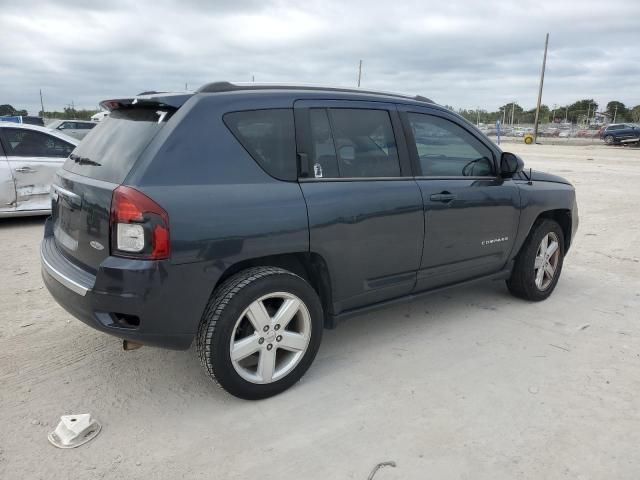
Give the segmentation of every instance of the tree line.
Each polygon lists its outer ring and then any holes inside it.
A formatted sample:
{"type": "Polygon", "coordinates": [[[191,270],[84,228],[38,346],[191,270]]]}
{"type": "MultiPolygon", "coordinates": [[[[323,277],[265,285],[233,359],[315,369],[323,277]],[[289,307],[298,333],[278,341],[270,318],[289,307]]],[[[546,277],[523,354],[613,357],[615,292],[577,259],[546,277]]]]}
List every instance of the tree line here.
{"type": "MultiPolygon", "coordinates": [[[[90,120],[91,116],[98,112],[98,110],[77,109],[70,107],[66,107],[61,111],[46,111],[48,112],[39,111],[38,116],[43,118],[62,119],[90,120]]],[[[8,115],[11,116],[28,116],[27,110],[22,109],[20,110],[16,109],[11,105],[5,104],[0,106],[0,116],[8,115]]]]}
{"type": "MultiPolygon", "coordinates": [[[[563,122],[565,121],[576,124],[588,124],[596,112],[608,114],[610,124],[615,120],[616,123],[627,122],[640,122],[640,105],[630,108],[620,101],[612,101],[608,102],[604,111],[598,111],[599,104],[592,99],[583,99],[568,105],[550,107],[546,105],[541,105],[539,116],[539,123],[563,122]]],[[[472,123],[480,123],[493,124],[498,120],[507,124],[534,124],[536,108],[525,110],[516,102],[503,105],[496,111],[490,112],[483,109],[460,109],[456,111],[472,123]]]]}

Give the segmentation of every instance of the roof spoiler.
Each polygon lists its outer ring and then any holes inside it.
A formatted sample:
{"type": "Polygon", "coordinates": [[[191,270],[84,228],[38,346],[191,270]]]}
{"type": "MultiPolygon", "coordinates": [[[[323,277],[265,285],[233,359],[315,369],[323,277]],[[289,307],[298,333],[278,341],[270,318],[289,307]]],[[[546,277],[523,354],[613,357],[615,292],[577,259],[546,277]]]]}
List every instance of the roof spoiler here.
{"type": "Polygon", "coordinates": [[[136,106],[142,107],[178,109],[194,94],[190,93],[180,93],[144,92],[141,95],[129,98],[111,99],[100,102],[100,107],[108,111],[129,108],[136,106]]]}

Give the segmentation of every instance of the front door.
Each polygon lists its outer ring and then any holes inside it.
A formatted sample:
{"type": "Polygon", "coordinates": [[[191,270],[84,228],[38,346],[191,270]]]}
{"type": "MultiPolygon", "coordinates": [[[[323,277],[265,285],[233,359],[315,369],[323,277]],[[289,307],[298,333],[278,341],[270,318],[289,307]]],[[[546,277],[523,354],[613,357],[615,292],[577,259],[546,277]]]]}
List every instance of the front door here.
{"type": "Polygon", "coordinates": [[[14,181],[9,164],[3,150],[1,142],[0,143],[0,214],[15,211],[15,202],[16,198],[14,181]]]}
{"type": "Polygon", "coordinates": [[[7,156],[7,160],[15,181],[16,205],[16,210],[47,210],[51,207],[50,200],[50,186],[56,172],[62,165],[75,146],[53,136],[34,130],[18,128],[2,128],[0,132],[3,146],[7,156]]]}
{"type": "Polygon", "coordinates": [[[409,294],[414,287],[422,250],[424,225],[421,193],[412,175],[398,115],[394,105],[375,102],[335,101],[305,101],[295,103],[298,151],[301,162],[300,185],[307,204],[310,233],[310,250],[324,259],[330,274],[334,313],[409,294]]]}
{"type": "Polygon", "coordinates": [[[402,116],[408,138],[412,139],[409,147],[413,155],[417,181],[424,201],[425,235],[423,254],[417,280],[416,290],[426,290],[493,273],[504,268],[514,243],[519,221],[520,194],[517,186],[511,179],[502,179],[497,175],[499,152],[478,134],[455,117],[439,111],[405,111],[402,116]]]}

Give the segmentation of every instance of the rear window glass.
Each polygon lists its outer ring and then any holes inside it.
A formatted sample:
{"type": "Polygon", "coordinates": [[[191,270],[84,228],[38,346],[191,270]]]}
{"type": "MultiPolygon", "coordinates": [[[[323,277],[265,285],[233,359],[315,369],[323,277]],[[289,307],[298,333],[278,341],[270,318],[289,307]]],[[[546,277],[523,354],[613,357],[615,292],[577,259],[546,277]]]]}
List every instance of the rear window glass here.
{"type": "Polygon", "coordinates": [[[224,116],[224,122],[238,140],[247,151],[269,175],[282,180],[296,180],[297,175],[295,139],[293,113],[292,109],[271,109],[267,110],[246,111],[229,113],[224,116]]]}
{"type": "Polygon", "coordinates": [[[26,129],[3,128],[0,132],[0,136],[9,156],[24,157],[67,157],[74,148],[74,145],[50,135],[35,131],[26,129]]]}
{"type": "Polygon", "coordinates": [[[105,181],[116,183],[122,183],[143,151],[172,114],[163,110],[144,108],[136,109],[114,110],[103,120],[93,128],[65,162],[64,169],[77,174],[105,181]]]}

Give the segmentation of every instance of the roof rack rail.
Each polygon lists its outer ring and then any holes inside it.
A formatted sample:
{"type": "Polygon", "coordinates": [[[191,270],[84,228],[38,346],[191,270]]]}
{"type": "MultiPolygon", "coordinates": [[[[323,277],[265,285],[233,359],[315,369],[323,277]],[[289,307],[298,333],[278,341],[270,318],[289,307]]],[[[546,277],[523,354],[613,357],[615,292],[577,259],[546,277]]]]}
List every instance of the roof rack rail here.
{"type": "Polygon", "coordinates": [[[327,87],[315,85],[293,84],[267,84],[245,83],[233,83],[225,81],[219,81],[206,84],[199,88],[195,93],[213,93],[237,91],[250,90],[305,90],[320,91],[341,92],[370,94],[394,97],[429,103],[435,103],[430,99],[420,95],[413,96],[396,93],[380,91],[364,90],[357,88],[327,87]]]}

